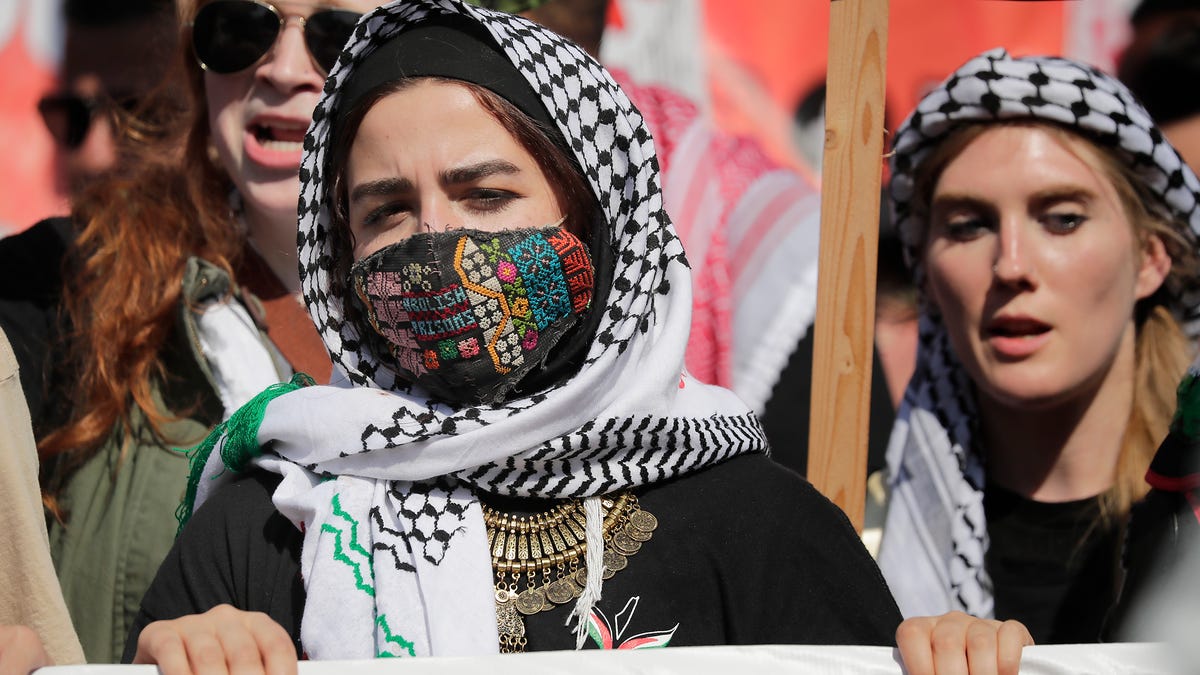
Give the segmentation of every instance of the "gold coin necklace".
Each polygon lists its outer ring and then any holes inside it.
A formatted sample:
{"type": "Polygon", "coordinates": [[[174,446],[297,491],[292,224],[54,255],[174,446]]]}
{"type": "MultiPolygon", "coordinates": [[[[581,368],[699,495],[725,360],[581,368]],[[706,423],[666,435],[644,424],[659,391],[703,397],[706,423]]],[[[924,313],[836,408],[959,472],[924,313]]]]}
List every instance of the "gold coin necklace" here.
{"type": "MultiPolygon", "coordinates": [[[[524,516],[512,516],[482,505],[492,565],[496,578],[495,595],[500,651],[504,653],[523,652],[527,643],[523,617],[549,610],[578,598],[586,584],[587,566],[581,562],[586,554],[586,519],[582,500],[574,499],[542,512],[524,516]]],[[[602,534],[604,545],[602,578],[607,580],[627,566],[629,557],[637,553],[651,538],[658,525],[657,518],[639,506],[637,498],[630,492],[601,498],[602,534]]]]}

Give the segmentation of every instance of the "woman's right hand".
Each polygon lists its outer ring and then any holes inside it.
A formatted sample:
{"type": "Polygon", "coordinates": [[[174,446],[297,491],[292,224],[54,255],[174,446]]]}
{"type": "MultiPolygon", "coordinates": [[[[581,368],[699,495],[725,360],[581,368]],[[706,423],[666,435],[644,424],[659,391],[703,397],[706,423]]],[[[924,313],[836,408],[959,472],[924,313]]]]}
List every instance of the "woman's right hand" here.
{"type": "Polygon", "coordinates": [[[282,627],[263,613],[244,611],[223,603],[204,613],[151,623],[140,634],[133,664],[157,664],[162,675],[214,675],[235,674],[296,675],[297,660],[293,641],[282,627]]]}

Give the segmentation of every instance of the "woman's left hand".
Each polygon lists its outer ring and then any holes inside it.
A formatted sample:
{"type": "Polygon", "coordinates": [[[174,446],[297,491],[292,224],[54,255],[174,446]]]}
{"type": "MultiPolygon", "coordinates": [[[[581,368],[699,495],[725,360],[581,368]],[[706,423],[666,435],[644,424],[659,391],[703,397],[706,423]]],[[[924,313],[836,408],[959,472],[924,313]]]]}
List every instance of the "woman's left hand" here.
{"type": "Polygon", "coordinates": [[[220,675],[256,673],[271,675],[296,675],[297,661],[295,649],[286,631],[266,614],[241,610],[224,603],[203,613],[150,623],[139,635],[133,664],[156,664],[161,675],[220,675]]]}
{"type": "Polygon", "coordinates": [[[901,623],[896,633],[896,639],[906,671],[910,675],[1018,675],[1022,648],[1035,643],[1027,629],[1021,622],[980,619],[957,611],[938,616],[910,618],[901,623]]]}

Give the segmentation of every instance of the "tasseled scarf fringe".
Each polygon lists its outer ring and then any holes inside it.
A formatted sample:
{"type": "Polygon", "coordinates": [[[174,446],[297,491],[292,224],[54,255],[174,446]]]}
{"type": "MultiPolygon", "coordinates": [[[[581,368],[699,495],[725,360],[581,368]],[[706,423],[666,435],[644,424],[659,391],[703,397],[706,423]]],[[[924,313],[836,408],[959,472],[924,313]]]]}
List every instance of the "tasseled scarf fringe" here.
{"type": "Polygon", "coordinates": [[[186,451],[189,462],[189,475],[184,498],[175,512],[179,523],[177,536],[193,513],[196,495],[204,468],[214,448],[220,443],[221,458],[226,467],[235,472],[241,472],[249,462],[262,453],[257,438],[268,404],[279,396],[315,384],[313,378],[304,373],[296,373],[289,382],[279,383],[268,387],[231,415],[229,419],[217,425],[201,443],[186,451]]]}
{"type": "Polygon", "coordinates": [[[586,580],[584,589],[564,624],[568,626],[575,620],[576,650],[582,649],[587,636],[590,615],[594,606],[601,598],[604,565],[603,561],[604,543],[602,532],[602,520],[601,499],[596,495],[584,499],[583,505],[586,523],[585,530],[586,552],[585,556],[586,580]]]}

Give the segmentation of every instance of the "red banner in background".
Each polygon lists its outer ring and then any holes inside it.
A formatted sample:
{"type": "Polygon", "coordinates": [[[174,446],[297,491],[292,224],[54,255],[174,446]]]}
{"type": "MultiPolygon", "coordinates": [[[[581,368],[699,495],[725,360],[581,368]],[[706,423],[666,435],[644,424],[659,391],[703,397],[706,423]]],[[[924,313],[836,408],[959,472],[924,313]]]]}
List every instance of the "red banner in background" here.
{"type": "MultiPolygon", "coordinates": [[[[1064,54],[1109,69],[1127,36],[1127,17],[1137,0],[1109,0],[1020,2],[1001,0],[891,0],[887,76],[888,122],[892,130],[905,118],[922,95],[968,58],[986,49],[1003,45],[1013,54],[1064,54]]],[[[731,131],[757,136],[776,159],[796,164],[789,133],[794,108],[808,92],[824,82],[828,43],[829,6],[827,1],[798,0],[704,0],[703,13],[711,110],[720,124],[731,131]]],[[[615,0],[622,4],[636,4],[648,0],[615,0]]]]}
{"type": "Polygon", "coordinates": [[[62,48],[62,28],[58,2],[46,0],[0,0],[0,72],[5,73],[0,79],[0,143],[5,157],[0,164],[0,236],[22,230],[45,216],[64,213],[67,208],[65,198],[55,190],[53,170],[54,145],[36,110],[37,100],[55,87],[55,75],[62,48]]]}
{"type": "MultiPolygon", "coordinates": [[[[793,108],[813,88],[824,83],[828,43],[828,2],[784,0],[760,0],[750,3],[727,0],[705,0],[705,26],[708,34],[713,113],[725,128],[759,136],[777,157],[791,157],[789,130],[793,108]]],[[[989,47],[1004,46],[1013,54],[1062,53],[1070,6],[1078,3],[985,1],[891,0],[887,73],[888,123],[894,130],[924,93],[967,59],[989,47]]]]}
{"type": "MultiPolygon", "coordinates": [[[[669,73],[648,79],[637,66],[611,58],[641,80],[659,81],[694,97],[727,130],[756,136],[774,159],[799,167],[791,139],[792,113],[804,95],[823,81],[828,43],[828,0],[685,0],[613,0],[609,34],[616,43],[623,33],[640,33],[640,40],[660,43],[638,53],[638,61],[661,61],[669,73]],[[639,28],[638,21],[657,21],[668,24],[639,28]]],[[[911,109],[924,91],[972,55],[992,46],[1006,46],[1013,54],[1064,53],[1108,68],[1124,40],[1126,16],[1136,0],[1110,0],[1019,2],[1004,0],[892,0],[888,57],[889,124],[894,128],[911,109]]],[[[0,0],[0,111],[0,144],[7,160],[0,164],[0,235],[20,230],[42,217],[63,212],[67,203],[53,186],[53,143],[36,113],[36,100],[55,86],[54,74],[63,42],[59,2],[52,0],[0,0]]]]}

